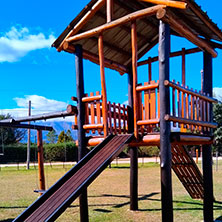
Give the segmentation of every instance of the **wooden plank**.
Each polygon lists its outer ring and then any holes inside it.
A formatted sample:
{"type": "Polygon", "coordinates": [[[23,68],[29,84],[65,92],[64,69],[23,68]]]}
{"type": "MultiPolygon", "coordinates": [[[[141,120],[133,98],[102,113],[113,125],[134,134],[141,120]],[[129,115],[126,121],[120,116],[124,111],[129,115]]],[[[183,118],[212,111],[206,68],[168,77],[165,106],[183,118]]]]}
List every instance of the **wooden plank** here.
{"type": "Polygon", "coordinates": [[[100,95],[95,95],[97,96],[83,97],[82,100],[84,102],[90,102],[97,101],[102,99],[102,96],[100,95]]]}
{"type": "Polygon", "coordinates": [[[178,1],[168,0],[139,0],[142,1],[154,4],[165,5],[169,7],[177,8],[182,9],[186,9],[187,7],[187,3],[178,1]]]}
{"type": "Polygon", "coordinates": [[[103,129],[104,125],[103,127],[103,124],[86,124],[82,126],[84,127],[83,128],[86,130],[91,130],[94,132],[96,131],[94,130],[103,129]]]}
{"type": "Polygon", "coordinates": [[[143,87],[141,84],[141,86],[137,86],[136,88],[137,92],[145,91],[148,90],[155,89],[159,87],[159,84],[157,83],[154,82],[156,81],[150,81],[150,84],[146,83],[146,86],[144,83],[143,87]]]}
{"type": "Polygon", "coordinates": [[[98,49],[99,53],[100,69],[101,82],[102,92],[102,113],[104,129],[104,136],[105,138],[108,134],[108,130],[107,113],[107,100],[105,76],[104,58],[103,40],[103,35],[100,35],[98,41],[98,49]]]}
{"type": "Polygon", "coordinates": [[[73,42],[79,40],[86,39],[84,38],[89,38],[93,36],[95,36],[103,32],[108,30],[119,26],[124,24],[128,22],[132,22],[136,20],[137,19],[147,16],[151,16],[155,14],[158,10],[167,7],[162,5],[158,5],[156,6],[155,6],[140,10],[137,11],[129,14],[113,21],[95,28],[77,35],[70,37],[65,40],[68,42],[73,42]]]}
{"type": "Polygon", "coordinates": [[[160,120],[158,119],[152,119],[148,120],[141,120],[136,123],[140,126],[145,125],[150,125],[159,124],[160,120]]]}

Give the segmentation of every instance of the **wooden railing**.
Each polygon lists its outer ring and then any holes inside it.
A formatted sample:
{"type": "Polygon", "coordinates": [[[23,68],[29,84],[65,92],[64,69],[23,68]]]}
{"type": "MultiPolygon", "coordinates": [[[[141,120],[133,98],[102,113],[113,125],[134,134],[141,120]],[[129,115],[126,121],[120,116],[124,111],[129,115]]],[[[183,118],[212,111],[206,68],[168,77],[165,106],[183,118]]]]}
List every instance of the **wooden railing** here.
{"type": "MultiPolygon", "coordinates": [[[[89,95],[85,93],[85,97],[81,99],[85,104],[85,112],[86,110],[85,117],[85,124],[83,127],[86,131],[86,132],[91,134],[94,135],[103,135],[104,129],[102,110],[102,96],[98,90],[95,95],[91,92],[89,95]]],[[[111,133],[116,134],[127,133],[128,131],[128,106],[109,102],[107,104],[107,112],[108,132],[111,133]]],[[[75,116],[75,124],[74,129],[77,129],[77,119],[75,116]]]]}
{"type": "MultiPolygon", "coordinates": [[[[212,103],[217,103],[217,100],[210,97],[204,93],[198,92],[193,90],[186,87],[181,86],[179,82],[176,83],[174,80],[172,82],[168,81],[164,82],[165,86],[170,88],[170,114],[165,116],[165,120],[173,122],[172,126],[179,129],[180,127],[182,132],[205,132],[210,131],[211,128],[216,128],[218,124],[211,122],[211,115],[210,111],[212,103]]],[[[159,126],[160,116],[159,87],[159,82],[150,81],[136,87],[138,104],[137,112],[138,120],[137,118],[138,133],[142,134],[157,131],[159,126]]]]}

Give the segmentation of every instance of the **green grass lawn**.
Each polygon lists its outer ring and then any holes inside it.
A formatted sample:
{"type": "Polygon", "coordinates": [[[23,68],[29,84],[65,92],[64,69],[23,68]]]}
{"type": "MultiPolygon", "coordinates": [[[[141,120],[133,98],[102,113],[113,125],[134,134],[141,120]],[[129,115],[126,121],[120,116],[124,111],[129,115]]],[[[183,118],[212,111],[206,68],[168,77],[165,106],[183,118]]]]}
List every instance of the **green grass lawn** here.
{"type": "MultiPolygon", "coordinates": [[[[97,222],[103,221],[104,222],[128,222],[132,221],[141,222],[153,222],[161,221],[160,180],[160,172],[159,165],[154,163],[149,163],[139,167],[139,211],[135,212],[129,211],[129,165],[123,165],[119,164],[117,169],[113,164],[112,169],[107,168],[90,186],[88,190],[89,200],[89,211],[90,221],[97,222]]],[[[0,175],[0,185],[1,189],[0,202],[0,221],[9,222],[19,214],[39,196],[33,192],[37,187],[36,183],[38,175],[36,170],[32,169],[28,171],[23,168],[18,169],[9,167],[7,168],[1,168],[0,175]]],[[[191,199],[181,184],[173,173],[173,187],[174,209],[174,215],[175,221],[192,222],[198,222],[202,221],[202,201],[191,199]]],[[[47,186],[49,187],[65,173],[71,166],[66,166],[65,170],[62,166],[55,166],[45,168],[47,186]]],[[[57,221],[66,222],[79,221],[79,215],[78,200],[76,200],[57,221]]],[[[221,161],[217,173],[214,169],[214,189],[216,200],[222,201],[222,163],[221,161]]],[[[216,219],[222,215],[222,204],[216,203],[214,213],[216,219]]]]}

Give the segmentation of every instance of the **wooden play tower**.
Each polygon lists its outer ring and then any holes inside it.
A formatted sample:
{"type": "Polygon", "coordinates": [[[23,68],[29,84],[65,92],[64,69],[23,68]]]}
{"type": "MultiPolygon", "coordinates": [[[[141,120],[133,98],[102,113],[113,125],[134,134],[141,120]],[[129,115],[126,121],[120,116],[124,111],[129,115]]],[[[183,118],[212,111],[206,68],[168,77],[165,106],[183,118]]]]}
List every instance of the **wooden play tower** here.
{"type": "Polygon", "coordinates": [[[204,206],[203,213],[205,222],[213,222],[213,187],[211,146],[213,142],[212,129],[217,127],[212,118],[212,104],[218,101],[212,98],[212,58],[218,57],[215,48],[222,48],[221,44],[215,41],[222,41],[222,32],[193,0],[174,1],[166,0],[92,0],[69,25],[52,45],[59,51],[65,51],[75,55],[77,96],[72,98],[77,104],[78,112],[72,129],[78,129],[79,165],[73,172],[65,175],[67,183],[66,188],[76,181],[72,176],[76,172],[76,177],[90,180],[85,186],[75,185],[65,197],[58,189],[65,183],[61,180],[46,192],[34,206],[35,202],[21,217],[23,221],[52,221],[60,215],[76,197],[80,196],[80,213],[82,222],[88,221],[87,187],[93,180],[123,148],[126,143],[130,148],[130,210],[138,210],[138,178],[137,147],[142,146],[150,146],[155,145],[160,147],[162,221],[173,222],[172,185],[171,169],[172,168],[192,198],[203,199],[204,206]],[[105,74],[105,66],[122,74],[128,75],[128,106],[107,101],[105,74]],[[203,66],[202,91],[197,91],[187,86],[185,73],[186,55],[203,52],[203,66]],[[101,90],[89,93],[84,91],[84,81],[83,58],[100,65],[101,90]],[[186,149],[184,145],[202,145],[203,154],[203,176],[186,149]],[[182,37],[194,44],[196,48],[186,49],[182,47],[182,51],[170,52],[170,39],[171,35],[182,37]],[[182,83],[170,78],[170,57],[182,57],[182,83]],[[148,66],[147,82],[141,83],[137,82],[138,66],[148,66]],[[157,44],[159,48],[157,57],[150,58],[137,62],[157,44]],[[152,66],[154,62],[159,62],[159,80],[152,80],[152,66]],[[86,146],[97,146],[92,154],[92,160],[86,156],[86,146]],[[57,199],[55,210],[47,211],[47,207],[55,202],[50,202],[50,198],[57,199]],[[35,216],[35,211],[47,212],[42,218],[50,218],[46,220],[35,216]],[[95,168],[91,168],[90,161],[101,170],[94,175],[95,168]],[[79,190],[76,195],[72,194],[72,190],[79,190]],[[103,160],[106,164],[102,165],[98,162],[103,160]],[[59,202],[64,197],[64,204],[59,202]]]}

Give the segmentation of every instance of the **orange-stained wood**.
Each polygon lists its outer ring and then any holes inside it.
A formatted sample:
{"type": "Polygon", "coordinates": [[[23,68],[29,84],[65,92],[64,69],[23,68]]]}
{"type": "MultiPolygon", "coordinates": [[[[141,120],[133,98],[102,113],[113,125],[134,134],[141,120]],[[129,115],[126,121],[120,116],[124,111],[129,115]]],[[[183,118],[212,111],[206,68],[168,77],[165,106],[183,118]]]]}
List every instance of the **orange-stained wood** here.
{"type": "Polygon", "coordinates": [[[138,116],[137,110],[138,112],[137,90],[136,92],[137,82],[137,62],[138,58],[137,45],[137,36],[136,25],[136,21],[133,21],[131,25],[131,39],[132,57],[132,64],[133,82],[133,96],[134,108],[133,106],[134,112],[134,134],[137,139],[138,137],[138,128],[137,124],[138,116]]]}
{"type": "MultiPolygon", "coordinates": [[[[44,169],[44,165],[43,148],[43,143],[42,130],[37,130],[37,140],[38,156],[38,162],[39,176],[39,180],[40,190],[45,190],[45,180],[44,169]]],[[[42,195],[42,193],[39,194],[42,195]]]]}
{"type": "Polygon", "coordinates": [[[74,27],[68,34],[65,39],[64,39],[60,45],[57,50],[60,52],[63,48],[63,45],[66,39],[73,35],[74,35],[89,21],[101,7],[105,4],[105,0],[98,0],[93,6],[83,17],[74,27]]]}
{"type": "Polygon", "coordinates": [[[103,124],[86,124],[82,126],[84,127],[83,128],[86,130],[92,130],[103,129],[103,124]]]}
{"type": "MultiPolygon", "coordinates": [[[[156,119],[156,91],[157,90],[153,89],[151,90],[150,91],[150,100],[151,104],[150,105],[151,119],[156,119]]],[[[155,81],[152,81],[149,83],[154,84],[155,84],[155,81]]]]}
{"type": "Polygon", "coordinates": [[[107,23],[111,22],[112,21],[113,13],[113,0],[106,0],[106,9],[107,19],[107,23]]]}
{"type": "MultiPolygon", "coordinates": [[[[91,119],[91,123],[90,124],[94,125],[95,123],[95,113],[94,100],[91,100],[90,107],[91,119]]],[[[90,94],[90,97],[94,97],[94,93],[92,91],[90,94]]],[[[92,133],[95,133],[95,130],[92,130],[92,133]]]]}
{"type": "Polygon", "coordinates": [[[114,129],[114,133],[117,134],[117,120],[116,109],[116,105],[117,104],[113,103],[113,121],[114,129]]]}
{"type": "Polygon", "coordinates": [[[162,9],[167,7],[162,5],[158,5],[156,6],[155,6],[147,8],[131,13],[113,21],[100,26],[90,30],[76,35],[68,38],[68,39],[65,40],[68,42],[72,42],[83,39],[92,37],[97,35],[100,34],[105,31],[119,26],[124,24],[128,22],[133,22],[137,19],[147,16],[151,16],[157,13],[158,9],[162,9]]]}
{"type": "Polygon", "coordinates": [[[141,120],[136,123],[140,126],[145,125],[151,125],[158,124],[160,120],[158,119],[152,119],[148,120],[141,120]]]}
{"type": "Polygon", "coordinates": [[[140,86],[137,86],[136,89],[138,92],[148,90],[154,89],[159,87],[159,83],[155,83],[155,81],[151,81],[149,85],[147,82],[145,86],[145,84],[140,86]]]}
{"type": "Polygon", "coordinates": [[[84,102],[90,102],[100,100],[102,99],[102,96],[100,95],[95,95],[97,96],[83,97],[82,100],[84,102]]]}
{"type": "Polygon", "coordinates": [[[101,84],[102,88],[102,114],[103,118],[104,132],[104,136],[105,138],[108,134],[108,127],[107,108],[107,94],[106,89],[105,74],[104,57],[103,39],[103,34],[99,35],[98,46],[99,55],[100,67],[101,84]]]}
{"type": "MultiPolygon", "coordinates": [[[[101,124],[101,104],[100,100],[97,100],[96,103],[96,112],[97,120],[97,124],[101,124]]],[[[96,93],[96,97],[97,95],[99,97],[100,95],[102,99],[102,96],[101,96],[99,91],[97,91],[96,93]]],[[[99,133],[101,133],[101,130],[98,130],[99,133]]]]}
{"type": "Polygon", "coordinates": [[[165,5],[169,7],[171,7],[181,9],[186,9],[187,7],[187,3],[178,1],[168,0],[139,0],[142,1],[154,4],[165,5]]]}
{"type": "Polygon", "coordinates": [[[91,146],[95,146],[101,143],[104,139],[104,136],[103,138],[101,137],[94,137],[96,138],[91,138],[88,140],[88,144],[86,145],[91,146]]]}

